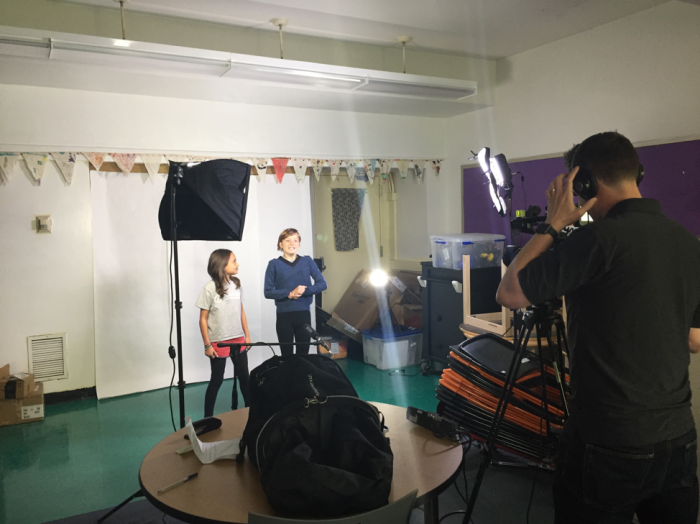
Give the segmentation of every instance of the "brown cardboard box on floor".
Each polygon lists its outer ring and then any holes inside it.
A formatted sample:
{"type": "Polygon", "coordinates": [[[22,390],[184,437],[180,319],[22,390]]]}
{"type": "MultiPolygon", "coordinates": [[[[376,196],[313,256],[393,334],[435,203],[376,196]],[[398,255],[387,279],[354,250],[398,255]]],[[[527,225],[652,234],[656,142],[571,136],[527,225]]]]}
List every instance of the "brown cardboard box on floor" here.
{"type": "Polygon", "coordinates": [[[423,324],[422,315],[422,305],[408,304],[399,303],[392,306],[392,311],[393,311],[398,323],[403,326],[422,328],[423,324]]]}
{"type": "Polygon", "coordinates": [[[16,399],[25,398],[31,395],[34,390],[35,383],[33,375],[28,373],[17,373],[13,375],[9,375],[9,364],[0,368],[0,400],[9,399],[16,399]]]}
{"type": "MultiPolygon", "coordinates": [[[[331,314],[328,324],[358,342],[362,342],[361,330],[371,328],[378,319],[378,298],[385,294],[385,290],[375,288],[370,282],[369,278],[371,271],[364,269],[357,274],[331,314]]],[[[416,295],[420,297],[420,287],[417,278],[421,273],[408,271],[389,271],[389,300],[390,306],[400,303],[406,293],[410,294],[413,300],[416,295]]]]}
{"type": "Polygon", "coordinates": [[[43,420],[44,418],[44,402],[43,383],[36,383],[30,395],[25,398],[17,399],[0,400],[0,427],[43,420]]]}

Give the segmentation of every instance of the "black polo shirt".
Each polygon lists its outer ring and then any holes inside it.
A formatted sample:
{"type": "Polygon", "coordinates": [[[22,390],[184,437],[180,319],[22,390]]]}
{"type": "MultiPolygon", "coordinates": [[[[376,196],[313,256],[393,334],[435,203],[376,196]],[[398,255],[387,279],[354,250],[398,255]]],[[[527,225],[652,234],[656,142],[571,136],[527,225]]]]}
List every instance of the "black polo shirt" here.
{"type": "Polygon", "coordinates": [[[690,327],[700,327],[700,242],[692,233],[663,215],[659,202],[651,199],[630,199],[617,203],[604,218],[579,229],[557,247],[544,253],[521,270],[518,276],[524,294],[534,305],[564,294],[566,298],[572,393],[571,412],[566,431],[577,430],[584,443],[639,446],[677,437],[694,428],[690,405],[691,393],[688,372],[690,358],[688,338],[690,327]]]}

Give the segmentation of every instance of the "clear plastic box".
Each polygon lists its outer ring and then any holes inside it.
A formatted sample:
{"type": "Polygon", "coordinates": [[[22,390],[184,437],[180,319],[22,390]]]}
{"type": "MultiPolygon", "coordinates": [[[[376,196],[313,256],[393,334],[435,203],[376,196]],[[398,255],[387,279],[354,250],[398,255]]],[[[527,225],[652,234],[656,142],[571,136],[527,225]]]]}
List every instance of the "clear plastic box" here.
{"type": "Polygon", "coordinates": [[[502,235],[479,233],[462,233],[464,234],[441,235],[430,235],[433,266],[442,268],[455,269],[462,269],[462,255],[470,255],[470,267],[474,268],[499,266],[502,259],[506,237],[502,235]]]}
{"type": "Polygon", "coordinates": [[[477,234],[473,233],[460,235],[452,241],[452,249],[453,269],[462,269],[463,264],[462,259],[463,255],[470,255],[470,268],[495,267],[499,267],[503,256],[505,241],[505,236],[493,234],[477,234]]]}
{"type": "Polygon", "coordinates": [[[383,332],[381,328],[376,328],[372,330],[362,330],[364,362],[373,365],[381,370],[403,368],[420,364],[422,351],[422,330],[410,327],[402,327],[403,333],[395,329],[393,334],[383,332]]]}
{"type": "Polygon", "coordinates": [[[452,250],[450,235],[431,235],[430,237],[432,257],[433,267],[453,269],[452,250]]]}

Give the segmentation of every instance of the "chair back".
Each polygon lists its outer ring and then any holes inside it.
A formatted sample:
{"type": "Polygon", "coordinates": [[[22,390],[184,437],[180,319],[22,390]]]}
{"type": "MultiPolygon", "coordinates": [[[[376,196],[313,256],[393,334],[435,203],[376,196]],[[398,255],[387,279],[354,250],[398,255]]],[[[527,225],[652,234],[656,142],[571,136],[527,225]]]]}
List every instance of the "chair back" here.
{"type": "Polygon", "coordinates": [[[417,495],[417,490],[414,491],[394,502],[382,507],[368,512],[346,517],[320,520],[296,519],[291,519],[280,517],[276,517],[250,513],[248,521],[249,524],[407,524],[417,495]]]}

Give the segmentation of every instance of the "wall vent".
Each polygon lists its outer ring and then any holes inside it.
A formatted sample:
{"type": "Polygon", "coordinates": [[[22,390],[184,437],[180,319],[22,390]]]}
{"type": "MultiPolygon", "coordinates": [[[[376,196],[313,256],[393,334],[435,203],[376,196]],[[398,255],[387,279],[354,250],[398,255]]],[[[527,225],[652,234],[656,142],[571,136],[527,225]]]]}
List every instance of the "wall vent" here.
{"type": "Polygon", "coordinates": [[[69,377],[65,360],[66,333],[57,333],[51,334],[27,337],[28,342],[29,364],[29,372],[35,375],[35,380],[41,382],[50,380],[65,379],[69,377]]]}

